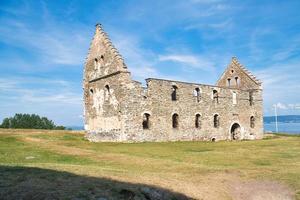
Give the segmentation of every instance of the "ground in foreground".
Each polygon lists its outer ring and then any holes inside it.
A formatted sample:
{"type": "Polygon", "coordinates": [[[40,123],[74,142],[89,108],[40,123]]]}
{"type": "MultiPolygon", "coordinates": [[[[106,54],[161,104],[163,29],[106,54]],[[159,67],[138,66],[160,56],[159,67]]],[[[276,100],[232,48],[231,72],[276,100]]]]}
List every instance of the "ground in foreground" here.
{"type": "Polygon", "coordinates": [[[250,199],[300,199],[300,136],[268,136],[264,140],[231,142],[225,141],[212,143],[206,142],[139,143],[135,144],[111,143],[91,143],[85,140],[82,132],[64,131],[14,130],[0,129],[0,199],[117,199],[250,199]]]}

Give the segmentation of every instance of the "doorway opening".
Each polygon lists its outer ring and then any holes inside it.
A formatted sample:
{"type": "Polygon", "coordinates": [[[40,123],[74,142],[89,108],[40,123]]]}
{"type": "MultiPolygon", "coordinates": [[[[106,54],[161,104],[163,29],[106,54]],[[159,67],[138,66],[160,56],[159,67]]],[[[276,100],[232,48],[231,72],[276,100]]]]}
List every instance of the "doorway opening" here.
{"type": "Polygon", "coordinates": [[[241,128],[239,124],[238,123],[234,123],[231,128],[231,139],[234,140],[238,140],[240,138],[241,128]]]}

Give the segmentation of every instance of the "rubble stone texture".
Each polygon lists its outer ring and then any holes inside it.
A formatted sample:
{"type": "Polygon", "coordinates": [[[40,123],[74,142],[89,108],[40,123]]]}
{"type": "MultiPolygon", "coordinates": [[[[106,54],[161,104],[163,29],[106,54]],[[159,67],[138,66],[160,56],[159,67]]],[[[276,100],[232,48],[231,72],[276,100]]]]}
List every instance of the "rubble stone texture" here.
{"type": "Polygon", "coordinates": [[[152,141],[202,140],[207,141],[228,140],[259,139],[263,138],[263,116],[262,83],[255,77],[233,57],[227,68],[215,85],[210,85],[152,78],[146,79],[147,87],[143,87],[141,83],[133,80],[121,56],[99,24],[97,24],[96,29],[85,64],[83,85],[84,89],[84,110],[86,137],[91,141],[133,142],[152,141]]]}

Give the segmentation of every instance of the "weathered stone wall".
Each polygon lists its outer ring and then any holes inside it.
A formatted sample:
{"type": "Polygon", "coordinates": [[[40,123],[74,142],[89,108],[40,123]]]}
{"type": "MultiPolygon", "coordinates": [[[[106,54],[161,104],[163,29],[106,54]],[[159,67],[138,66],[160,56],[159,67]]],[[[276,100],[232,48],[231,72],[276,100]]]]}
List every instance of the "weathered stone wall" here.
{"type": "Polygon", "coordinates": [[[254,98],[253,105],[250,107],[249,96],[249,91],[245,90],[231,89],[213,86],[195,84],[172,81],[155,79],[148,79],[148,88],[146,97],[136,95],[131,99],[135,99],[132,104],[129,104],[128,114],[132,115],[128,119],[127,124],[129,124],[126,131],[129,136],[128,140],[139,141],[155,141],[178,140],[210,140],[214,138],[217,140],[222,140],[231,139],[231,127],[234,122],[238,123],[241,127],[241,134],[238,139],[253,139],[262,137],[262,107],[261,90],[254,91],[254,98]],[[150,129],[143,129],[142,125],[144,112],[150,114],[150,129]],[[172,128],[172,114],[177,113],[179,117],[179,124],[178,128],[172,128]],[[172,86],[177,85],[177,93],[178,101],[171,101],[172,86]],[[200,128],[195,128],[195,123],[196,113],[201,115],[201,123],[200,128]],[[220,123],[219,128],[214,128],[214,114],[218,114],[220,118],[220,123]],[[201,92],[201,98],[199,102],[194,94],[194,88],[199,88],[201,92]],[[218,103],[214,101],[212,92],[215,88],[219,93],[219,98],[218,103]],[[253,115],[255,119],[255,127],[250,129],[250,118],[253,115]],[[237,93],[237,104],[233,105],[233,92],[237,93]]]}
{"type": "Polygon", "coordinates": [[[147,88],[142,87],[141,83],[132,80],[128,71],[119,54],[117,54],[111,44],[107,45],[100,41],[107,41],[106,36],[99,26],[95,34],[86,63],[84,81],[85,119],[85,128],[87,132],[87,138],[92,141],[165,141],[188,140],[205,140],[260,139],[263,135],[262,90],[260,82],[252,75],[234,58],[218,82],[217,86],[158,79],[147,79],[147,88]],[[172,127],[172,115],[176,113],[178,116],[178,128],[172,127]],[[147,113],[148,117],[149,127],[143,127],[144,113],[147,113]],[[214,116],[216,113],[219,117],[219,126],[214,128],[214,116]],[[99,56],[103,59],[101,64],[93,62],[94,58],[99,56]],[[195,127],[196,114],[200,114],[199,127],[195,127]],[[176,86],[176,101],[172,100],[172,92],[176,86]],[[233,133],[232,128],[235,123],[241,128],[233,133]],[[251,127],[250,119],[253,115],[254,119],[253,127],[251,127]],[[233,79],[235,84],[228,84],[228,79],[233,79]],[[196,88],[200,89],[197,97],[196,88]],[[214,94],[214,90],[218,93],[217,98],[214,94]],[[96,47],[103,44],[103,48],[96,47]],[[235,81],[235,77],[238,77],[238,81],[235,81]]]}

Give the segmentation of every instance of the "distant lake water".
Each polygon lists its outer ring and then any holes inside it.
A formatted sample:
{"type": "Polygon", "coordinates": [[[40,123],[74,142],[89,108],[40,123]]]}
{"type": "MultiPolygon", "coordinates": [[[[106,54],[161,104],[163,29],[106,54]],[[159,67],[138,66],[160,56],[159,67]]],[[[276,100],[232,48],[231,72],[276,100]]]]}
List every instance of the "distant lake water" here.
{"type": "MultiPolygon", "coordinates": [[[[300,134],[300,123],[278,123],[278,131],[281,132],[293,134],[300,134]]],[[[276,131],[276,127],[275,123],[264,123],[264,131],[267,132],[274,132],[276,131]]]]}

